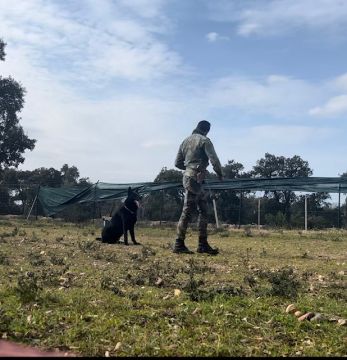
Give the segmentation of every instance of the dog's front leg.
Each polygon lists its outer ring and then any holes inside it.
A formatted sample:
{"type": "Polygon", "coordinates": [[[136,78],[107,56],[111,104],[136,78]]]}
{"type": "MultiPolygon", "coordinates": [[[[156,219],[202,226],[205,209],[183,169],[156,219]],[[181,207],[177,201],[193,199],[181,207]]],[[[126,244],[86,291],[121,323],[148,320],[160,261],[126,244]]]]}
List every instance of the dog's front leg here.
{"type": "Polygon", "coordinates": [[[135,244],[133,245],[140,245],[140,243],[136,241],[135,237],[134,226],[131,226],[129,230],[132,242],[135,244]]]}
{"type": "Polygon", "coordinates": [[[122,216],[123,231],[124,239],[124,245],[128,245],[128,229],[126,228],[126,224],[124,216],[122,216]]]}

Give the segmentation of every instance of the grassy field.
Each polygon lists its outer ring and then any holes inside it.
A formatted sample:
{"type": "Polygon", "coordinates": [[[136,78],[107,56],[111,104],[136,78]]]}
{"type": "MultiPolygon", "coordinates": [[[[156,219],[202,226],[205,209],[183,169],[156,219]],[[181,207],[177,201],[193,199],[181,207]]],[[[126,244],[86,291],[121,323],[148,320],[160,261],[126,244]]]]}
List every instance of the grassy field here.
{"type": "MultiPolygon", "coordinates": [[[[106,245],[94,239],[100,234],[100,227],[94,224],[78,225],[43,219],[29,222],[15,219],[0,219],[0,337],[45,349],[67,350],[85,356],[347,356],[347,327],[338,325],[336,321],[300,322],[295,316],[284,312],[288,304],[295,303],[299,310],[319,312],[328,317],[337,316],[347,319],[347,231],[339,230],[305,232],[299,231],[234,230],[210,231],[209,242],[220,249],[219,256],[197,254],[189,255],[176,255],[171,252],[170,246],[175,238],[175,229],[137,226],[137,237],[143,246],[106,245]]],[[[187,244],[193,251],[197,248],[197,233],[192,230],[188,233],[187,244]]]]}

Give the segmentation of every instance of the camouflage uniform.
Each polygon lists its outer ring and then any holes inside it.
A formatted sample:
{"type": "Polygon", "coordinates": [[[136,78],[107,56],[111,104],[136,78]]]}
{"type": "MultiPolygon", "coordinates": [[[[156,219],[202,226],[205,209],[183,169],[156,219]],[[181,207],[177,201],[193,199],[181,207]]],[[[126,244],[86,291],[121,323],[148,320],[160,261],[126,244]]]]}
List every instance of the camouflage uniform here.
{"type": "Polygon", "coordinates": [[[203,239],[207,241],[207,226],[208,222],[207,215],[207,194],[204,190],[204,180],[207,167],[210,161],[214,170],[221,179],[223,175],[221,165],[211,140],[197,129],[195,129],[192,135],[185,139],[180,146],[175,162],[175,166],[184,171],[183,178],[183,185],[185,192],[184,204],[181,216],[177,226],[177,238],[184,241],[188,225],[194,212],[198,209],[198,220],[199,240],[203,239]]]}

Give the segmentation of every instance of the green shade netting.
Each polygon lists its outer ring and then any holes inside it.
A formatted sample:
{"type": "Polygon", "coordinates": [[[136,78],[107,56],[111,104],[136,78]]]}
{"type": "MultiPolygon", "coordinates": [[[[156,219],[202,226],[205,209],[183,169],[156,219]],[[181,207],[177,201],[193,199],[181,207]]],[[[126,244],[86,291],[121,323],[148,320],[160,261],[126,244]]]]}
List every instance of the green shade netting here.
{"type": "MultiPolygon", "coordinates": [[[[86,187],[64,187],[60,188],[44,187],[39,187],[38,198],[46,216],[51,216],[63,210],[72,204],[79,203],[103,201],[118,199],[126,197],[129,185],[133,189],[137,189],[141,194],[145,194],[160,190],[173,189],[182,189],[182,184],[174,182],[150,183],[151,182],[137,183],[117,184],[109,183],[100,182],[86,187]]],[[[316,192],[339,193],[347,193],[347,178],[331,177],[301,177],[299,178],[261,178],[233,179],[221,181],[207,181],[204,186],[208,190],[237,190],[241,191],[245,190],[252,191],[285,191],[316,192]]]]}

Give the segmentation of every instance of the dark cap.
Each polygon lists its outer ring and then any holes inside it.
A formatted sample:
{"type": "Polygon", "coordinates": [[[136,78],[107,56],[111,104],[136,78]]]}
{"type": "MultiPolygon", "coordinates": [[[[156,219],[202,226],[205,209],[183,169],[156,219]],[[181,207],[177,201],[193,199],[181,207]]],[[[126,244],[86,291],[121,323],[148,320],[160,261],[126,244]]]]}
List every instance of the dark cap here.
{"type": "Polygon", "coordinates": [[[207,121],[205,120],[203,120],[199,122],[196,129],[201,131],[205,133],[209,132],[211,124],[207,121]]]}

